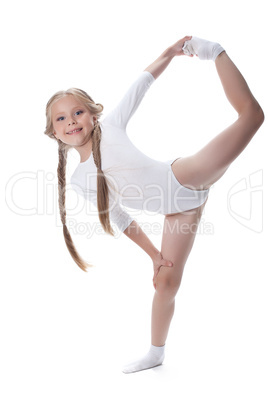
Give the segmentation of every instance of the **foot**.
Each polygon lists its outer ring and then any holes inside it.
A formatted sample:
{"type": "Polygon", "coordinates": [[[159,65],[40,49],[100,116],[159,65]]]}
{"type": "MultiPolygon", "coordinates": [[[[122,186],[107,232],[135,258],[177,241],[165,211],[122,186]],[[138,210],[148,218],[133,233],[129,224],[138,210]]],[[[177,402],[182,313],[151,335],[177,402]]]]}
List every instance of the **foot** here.
{"type": "Polygon", "coordinates": [[[125,366],[124,366],[122,371],[125,373],[133,373],[139,371],[149,369],[158,366],[162,364],[164,359],[164,352],[165,346],[159,347],[158,347],[151,345],[151,347],[149,351],[144,357],[125,366]]]}
{"type": "Polygon", "coordinates": [[[192,55],[196,55],[202,60],[211,60],[215,61],[219,54],[223,52],[224,50],[220,44],[215,42],[212,42],[199,38],[193,36],[191,40],[185,42],[183,49],[184,54],[189,56],[192,55]]]}

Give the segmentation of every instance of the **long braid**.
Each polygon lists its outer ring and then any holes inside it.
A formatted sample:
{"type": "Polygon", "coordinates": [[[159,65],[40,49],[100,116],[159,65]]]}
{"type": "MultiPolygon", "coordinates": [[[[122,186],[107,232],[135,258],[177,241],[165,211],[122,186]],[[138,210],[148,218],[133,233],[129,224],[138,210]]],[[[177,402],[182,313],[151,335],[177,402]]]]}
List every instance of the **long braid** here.
{"type": "MultiPolygon", "coordinates": [[[[67,153],[72,147],[60,141],[55,135],[52,119],[52,112],[51,110],[54,103],[63,97],[68,95],[72,95],[76,97],[89,109],[92,114],[98,118],[100,117],[104,107],[100,103],[95,103],[91,97],[83,90],[76,88],[71,88],[66,91],[60,91],[54,94],[47,103],[46,110],[46,119],[47,117],[45,134],[58,142],[58,150],[59,160],[57,173],[58,174],[59,207],[61,220],[63,225],[63,232],[66,245],[73,259],[80,268],[85,271],[87,267],[93,267],[93,265],[83,260],[78,253],[74,245],[66,224],[65,190],[66,184],[66,175],[67,153]]],[[[109,193],[107,181],[101,168],[101,156],[100,152],[101,130],[98,121],[92,133],[92,150],[95,163],[97,167],[97,204],[100,222],[105,231],[106,232],[114,236],[114,232],[111,226],[109,216],[109,193]]]]}
{"type": "Polygon", "coordinates": [[[75,247],[68,229],[66,225],[66,209],[65,205],[66,183],[66,173],[67,155],[69,147],[64,144],[60,141],[58,141],[58,151],[59,159],[57,172],[58,176],[58,190],[59,198],[58,196],[60,215],[63,226],[63,232],[66,245],[72,257],[76,263],[82,270],[86,271],[86,267],[93,267],[93,265],[88,263],[84,261],[78,253],[75,247]]]}
{"type": "Polygon", "coordinates": [[[100,140],[101,142],[101,130],[99,122],[97,122],[92,133],[92,151],[95,164],[97,168],[97,203],[99,218],[101,224],[106,233],[110,234],[114,236],[114,232],[111,226],[109,216],[109,191],[106,179],[101,167],[100,140]]]}

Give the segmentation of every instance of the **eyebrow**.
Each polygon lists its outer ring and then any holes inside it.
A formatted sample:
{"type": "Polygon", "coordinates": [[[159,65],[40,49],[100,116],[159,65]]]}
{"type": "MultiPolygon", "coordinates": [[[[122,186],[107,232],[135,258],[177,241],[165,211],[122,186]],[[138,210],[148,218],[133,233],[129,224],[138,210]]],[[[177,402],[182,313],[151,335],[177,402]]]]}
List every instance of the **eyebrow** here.
{"type": "MultiPolygon", "coordinates": [[[[73,108],[72,109],[72,110],[77,109],[82,109],[86,108],[82,106],[77,106],[73,108]]],[[[64,112],[59,112],[56,114],[55,115],[56,118],[58,115],[62,115],[66,113],[64,112]]]]}
{"type": "Polygon", "coordinates": [[[65,113],[63,112],[59,112],[61,113],[57,113],[54,117],[58,117],[56,116],[61,115],[65,113]]]}

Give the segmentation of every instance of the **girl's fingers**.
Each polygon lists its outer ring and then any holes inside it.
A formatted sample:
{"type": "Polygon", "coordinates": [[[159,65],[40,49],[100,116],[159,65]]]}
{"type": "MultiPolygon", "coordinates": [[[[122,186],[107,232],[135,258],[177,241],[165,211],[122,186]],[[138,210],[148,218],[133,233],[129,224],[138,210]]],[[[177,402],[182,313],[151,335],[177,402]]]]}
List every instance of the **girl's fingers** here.
{"type": "Polygon", "coordinates": [[[173,263],[170,261],[164,261],[163,259],[162,263],[163,261],[162,265],[167,266],[173,266],[173,263]]]}
{"type": "Polygon", "coordinates": [[[158,269],[154,271],[153,281],[155,282],[155,281],[160,269],[158,269]]]}
{"type": "Polygon", "coordinates": [[[158,269],[154,271],[154,279],[155,279],[159,272],[160,268],[158,268],[158,269]]]}
{"type": "Polygon", "coordinates": [[[157,274],[154,274],[153,279],[153,285],[156,290],[156,278],[157,274]]]}

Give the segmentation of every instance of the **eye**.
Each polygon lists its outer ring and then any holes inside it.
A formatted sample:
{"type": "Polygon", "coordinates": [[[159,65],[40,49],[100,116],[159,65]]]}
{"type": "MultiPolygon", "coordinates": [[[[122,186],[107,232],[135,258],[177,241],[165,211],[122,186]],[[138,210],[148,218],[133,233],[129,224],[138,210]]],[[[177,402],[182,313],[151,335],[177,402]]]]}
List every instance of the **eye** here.
{"type": "Polygon", "coordinates": [[[64,117],[61,117],[57,118],[57,121],[61,121],[65,118],[64,117]]]}
{"type": "Polygon", "coordinates": [[[84,111],[80,110],[76,112],[75,115],[79,115],[83,113],[83,112],[84,111]]]}

